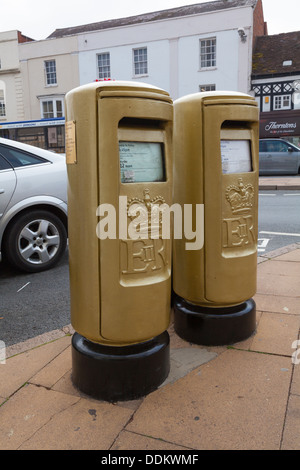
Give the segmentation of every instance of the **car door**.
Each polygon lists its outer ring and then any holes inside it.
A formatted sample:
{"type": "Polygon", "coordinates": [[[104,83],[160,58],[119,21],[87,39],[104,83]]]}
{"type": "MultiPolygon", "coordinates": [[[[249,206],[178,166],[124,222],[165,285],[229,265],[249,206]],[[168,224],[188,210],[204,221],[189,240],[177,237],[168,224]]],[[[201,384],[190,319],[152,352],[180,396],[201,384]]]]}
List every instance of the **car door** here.
{"type": "Polygon", "coordinates": [[[259,140],[259,172],[262,176],[263,175],[271,174],[271,160],[272,156],[268,152],[268,141],[263,140],[259,140]]]}
{"type": "Polygon", "coordinates": [[[296,174],[296,160],[294,154],[293,156],[292,147],[286,142],[278,140],[276,143],[276,150],[272,156],[272,165],[275,172],[281,174],[296,174]]]}
{"type": "Polygon", "coordinates": [[[294,174],[298,172],[297,165],[297,159],[292,151],[292,147],[286,142],[279,139],[267,141],[267,149],[265,158],[268,165],[268,173],[274,175],[279,174],[283,175],[286,174],[294,174]]]}
{"type": "Polygon", "coordinates": [[[299,173],[300,165],[300,149],[299,149],[295,146],[288,143],[286,143],[287,147],[288,147],[289,159],[290,168],[291,174],[297,174],[299,173]]]}
{"type": "Polygon", "coordinates": [[[1,154],[1,145],[0,147],[0,220],[3,215],[12,197],[16,187],[16,175],[13,169],[7,161],[1,154]]]}

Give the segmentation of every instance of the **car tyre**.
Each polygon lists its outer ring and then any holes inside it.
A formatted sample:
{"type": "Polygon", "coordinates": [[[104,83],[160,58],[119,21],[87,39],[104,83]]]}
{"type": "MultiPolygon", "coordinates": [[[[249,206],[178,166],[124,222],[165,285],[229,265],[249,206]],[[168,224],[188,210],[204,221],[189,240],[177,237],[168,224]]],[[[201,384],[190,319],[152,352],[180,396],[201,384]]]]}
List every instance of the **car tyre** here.
{"type": "Polygon", "coordinates": [[[7,261],[16,268],[23,271],[32,273],[39,272],[49,269],[56,265],[62,257],[65,251],[67,243],[67,232],[65,226],[58,216],[46,210],[32,210],[21,215],[9,228],[4,241],[4,251],[7,261]]]}

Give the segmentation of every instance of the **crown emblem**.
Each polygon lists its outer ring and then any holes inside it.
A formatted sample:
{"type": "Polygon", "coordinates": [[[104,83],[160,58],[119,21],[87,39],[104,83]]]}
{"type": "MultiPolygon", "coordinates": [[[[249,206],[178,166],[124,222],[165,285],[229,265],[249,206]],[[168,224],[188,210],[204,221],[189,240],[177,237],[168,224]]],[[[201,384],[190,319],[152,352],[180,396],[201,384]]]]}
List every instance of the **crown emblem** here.
{"type": "Polygon", "coordinates": [[[244,185],[242,178],[238,178],[238,185],[230,185],[226,190],[226,198],[230,204],[233,214],[239,214],[246,213],[250,211],[253,205],[254,189],[251,184],[244,185]]]}
{"type": "Polygon", "coordinates": [[[143,192],[144,197],[142,198],[135,197],[128,200],[127,207],[127,214],[130,219],[134,219],[138,214],[135,212],[140,212],[142,220],[140,224],[140,231],[146,233],[156,233],[160,234],[161,232],[162,213],[159,209],[160,205],[165,203],[165,199],[160,195],[152,198],[152,200],[150,196],[150,190],[146,188],[143,192]]]}

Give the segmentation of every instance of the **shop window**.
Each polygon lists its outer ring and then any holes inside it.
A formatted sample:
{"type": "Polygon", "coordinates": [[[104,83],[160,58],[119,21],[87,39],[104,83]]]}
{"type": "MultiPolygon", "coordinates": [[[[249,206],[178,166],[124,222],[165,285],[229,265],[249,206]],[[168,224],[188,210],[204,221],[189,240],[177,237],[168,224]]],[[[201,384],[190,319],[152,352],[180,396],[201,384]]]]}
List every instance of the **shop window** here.
{"type": "Polygon", "coordinates": [[[274,96],[273,108],[274,110],[287,109],[291,109],[291,95],[277,95],[279,96],[274,96]]]}

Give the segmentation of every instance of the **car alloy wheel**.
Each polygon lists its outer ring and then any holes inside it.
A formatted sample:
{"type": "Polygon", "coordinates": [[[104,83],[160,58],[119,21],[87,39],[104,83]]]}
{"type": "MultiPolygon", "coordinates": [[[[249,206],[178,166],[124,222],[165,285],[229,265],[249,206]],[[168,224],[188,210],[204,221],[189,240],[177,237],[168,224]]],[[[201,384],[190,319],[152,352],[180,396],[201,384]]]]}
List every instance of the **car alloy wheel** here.
{"type": "Polygon", "coordinates": [[[61,258],[65,250],[67,242],[67,235],[65,227],[61,220],[55,215],[48,211],[34,210],[31,212],[27,212],[21,216],[14,223],[10,228],[5,238],[5,249],[6,257],[10,263],[19,269],[29,272],[39,272],[53,267],[61,258]]]}
{"type": "Polygon", "coordinates": [[[18,245],[19,252],[22,258],[27,262],[35,264],[40,264],[47,263],[54,257],[58,250],[60,245],[60,236],[58,230],[55,225],[48,220],[42,219],[38,219],[29,222],[22,230],[19,236],[18,245]]]}

